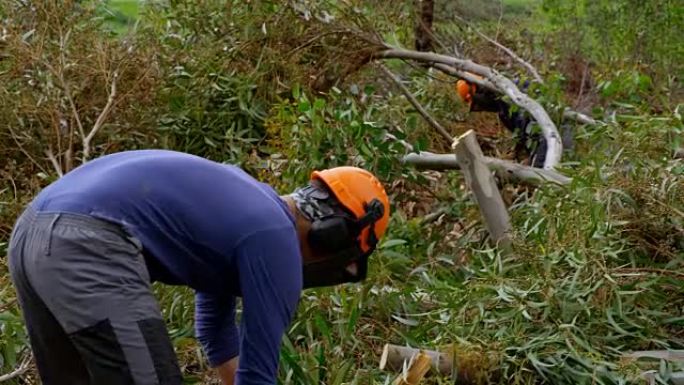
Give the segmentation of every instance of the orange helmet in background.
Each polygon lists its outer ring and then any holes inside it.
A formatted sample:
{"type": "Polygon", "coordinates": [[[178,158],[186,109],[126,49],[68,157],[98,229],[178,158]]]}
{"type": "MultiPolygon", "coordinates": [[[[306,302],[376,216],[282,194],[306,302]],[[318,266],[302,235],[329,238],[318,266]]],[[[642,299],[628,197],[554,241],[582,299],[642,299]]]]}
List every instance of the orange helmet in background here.
{"type": "Polygon", "coordinates": [[[352,213],[361,224],[362,228],[358,239],[360,248],[364,252],[368,252],[374,249],[376,245],[385,233],[389,222],[390,208],[388,195],[380,182],[372,173],[356,167],[344,166],[320,171],[314,171],[311,176],[311,180],[319,180],[327,186],[340,204],[352,213]]]}
{"type": "MultiPolygon", "coordinates": [[[[473,96],[477,90],[476,84],[467,81],[463,79],[461,79],[456,82],[456,90],[459,95],[461,99],[469,105],[472,103],[473,96]]],[[[485,79],[478,75],[467,72],[467,74],[479,79],[485,79]]]]}
{"type": "Polygon", "coordinates": [[[456,83],[456,88],[457,92],[462,100],[470,105],[472,102],[472,97],[476,91],[476,85],[471,84],[464,80],[458,80],[456,83]]]}

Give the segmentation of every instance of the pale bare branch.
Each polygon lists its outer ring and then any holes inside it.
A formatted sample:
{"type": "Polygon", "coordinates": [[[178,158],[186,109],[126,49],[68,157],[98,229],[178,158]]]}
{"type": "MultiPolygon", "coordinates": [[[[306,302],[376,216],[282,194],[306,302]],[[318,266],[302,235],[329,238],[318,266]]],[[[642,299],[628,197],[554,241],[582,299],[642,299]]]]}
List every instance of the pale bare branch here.
{"type": "Polygon", "coordinates": [[[63,176],[63,169],[59,161],[58,161],[53,153],[51,148],[47,148],[49,149],[45,150],[45,154],[50,161],[50,162],[58,176],[61,177],[63,176]]]}
{"type": "Polygon", "coordinates": [[[29,153],[23,145],[11,125],[8,125],[8,129],[12,138],[21,152],[39,169],[44,173],[48,174],[44,167],[29,153]]]}
{"type": "Polygon", "coordinates": [[[539,74],[536,68],[516,54],[516,53],[507,47],[493,39],[489,37],[474,27],[469,23],[465,20],[458,16],[455,16],[456,18],[469,25],[472,30],[484,39],[495,46],[503,51],[513,59],[521,65],[534,77],[535,81],[540,83],[544,83],[543,78],[539,74]]]}
{"type": "Polygon", "coordinates": [[[92,128],[87,136],[83,137],[83,160],[84,164],[88,159],[90,154],[90,148],[91,142],[94,137],[101,128],[104,122],[108,116],[114,103],[116,96],[117,89],[116,86],[118,75],[116,71],[113,74],[109,96],[107,102],[92,128]]]}
{"type": "Polygon", "coordinates": [[[574,120],[580,123],[585,124],[594,125],[600,122],[586,115],[576,111],[566,108],[563,113],[563,118],[574,120]]]}

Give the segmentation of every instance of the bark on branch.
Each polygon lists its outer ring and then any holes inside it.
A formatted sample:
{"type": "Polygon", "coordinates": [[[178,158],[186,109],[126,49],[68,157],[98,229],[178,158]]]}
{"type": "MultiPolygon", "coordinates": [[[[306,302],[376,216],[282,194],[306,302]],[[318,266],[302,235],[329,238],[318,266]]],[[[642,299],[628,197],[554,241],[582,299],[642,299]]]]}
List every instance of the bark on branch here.
{"type": "MultiPolygon", "coordinates": [[[[502,179],[513,179],[534,185],[540,185],[546,183],[552,183],[560,185],[566,185],[571,183],[572,179],[557,172],[552,170],[547,170],[526,166],[516,163],[496,158],[484,156],[484,163],[502,179]]],[[[460,169],[457,157],[453,154],[436,154],[428,152],[406,154],[402,159],[402,163],[412,165],[420,169],[426,169],[439,171],[443,170],[460,169]]]]}
{"type": "MultiPolygon", "coordinates": [[[[509,96],[513,103],[528,111],[539,125],[547,144],[547,152],[544,164],[544,169],[553,169],[560,161],[562,153],[562,143],[557,128],[543,107],[536,101],[520,91],[512,81],[491,68],[477,64],[469,60],[459,59],[445,55],[387,47],[389,48],[376,53],[376,58],[390,59],[391,58],[412,60],[437,64],[442,64],[453,68],[457,71],[468,71],[482,76],[499,90],[509,96]]],[[[444,66],[434,66],[440,70],[444,66]]]]}

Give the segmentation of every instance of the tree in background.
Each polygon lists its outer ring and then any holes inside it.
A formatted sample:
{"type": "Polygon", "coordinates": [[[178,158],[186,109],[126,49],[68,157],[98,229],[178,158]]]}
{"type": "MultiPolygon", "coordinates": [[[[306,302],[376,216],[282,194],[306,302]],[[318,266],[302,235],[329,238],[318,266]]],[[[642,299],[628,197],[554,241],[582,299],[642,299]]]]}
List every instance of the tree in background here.
{"type": "Polygon", "coordinates": [[[433,51],[432,27],[434,11],[434,0],[418,0],[416,5],[419,10],[419,17],[416,24],[415,31],[415,49],[418,51],[433,51]]]}

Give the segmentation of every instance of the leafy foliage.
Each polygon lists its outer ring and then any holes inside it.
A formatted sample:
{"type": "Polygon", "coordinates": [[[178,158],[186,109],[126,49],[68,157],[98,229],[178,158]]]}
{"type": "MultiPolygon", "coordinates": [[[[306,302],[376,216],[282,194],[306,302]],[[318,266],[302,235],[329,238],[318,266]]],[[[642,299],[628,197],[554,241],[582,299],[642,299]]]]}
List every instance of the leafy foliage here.
{"type": "MultiPolygon", "coordinates": [[[[561,107],[572,103],[566,86],[578,76],[555,65],[574,45],[595,62],[586,90],[601,102],[594,112],[605,117],[605,125],[575,128],[576,147],[566,155],[563,172],[573,177],[571,186],[532,189],[503,184],[516,232],[514,253],[502,255],[488,246],[479,215],[459,173],[418,172],[397,161],[408,149],[450,151],[404,100],[367,65],[357,72],[364,43],[345,30],[372,30],[394,44],[412,44],[413,2],[308,2],[152,1],[137,9],[140,19],[124,31],[104,8],[85,2],[47,3],[32,9],[19,2],[0,0],[0,14],[9,22],[0,39],[0,153],[3,184],[0,188],[0,249],[3,255],[14,218],[33,195],[57,176],[46,150],[51,150],[66,171],[82,162],[83,150],[77,119],[86,130],[94,126],[109,96],[113,70],[118,70],[119,98],[93,143],[93,156],[123,149],[157,147],[188,151],[217,161],[236,163],[285,194],[306,181],[312,169],[348,164],[369,168],[385,182],[393,202],[389,233],[372,259],[369,279],[361,284],[306,291],[282,346],[279,384],[388,384],[392,375],[378,371],[376,363],[383,344],[390,342],[454,352],[459,362],[477,374],[475,383],[623,384],[636,382],[641,369],[657,369],[662,383],[676,366],[624,361],[620,354],[635,349],[681,349],[683,344],[684,165],[668,155],[682,144],[683,126],[674,75],[680,66],[677,31],[681,29],[681,11],[671,1],[635,6],[630,1],[573,3],[545,0],[541,11],[521,1],[491,2],[480,8],[457,2],[437,11],[436,31],[461,40],[463,52],[489,58],[470,33],[447,16],[453,11],[481,24],[483,30],[503,31],[500,38],[541,65],[547,81],[529,91],[559,118],[561,107]],[[321,93],[316,81],[334,75],[326,92],[321,93]],[[490,16],[507,9],[515,12],[502,18],[490,16]],[[522,20],[539,21],[534,29],[522,20]]],[[[193,293],[187,289],[154,285],[187,383],[215,383],[193,335],[193,293]]],[[[453,132],[482,127],[465,118],[453,93],[453,82],[396,61],[387,63],[393,70],[408,74],[407,83],[422,103],[453,132]]],[[[25,331],[5,267],[0,272],[0,371],[9,372],[27,351],[25,331]]],[[[505,153],[501,140],[482,139],[486,151],[505,153]]],[[[449,379],[436,377],[427,383],[450,383],[449,379]]]]}

